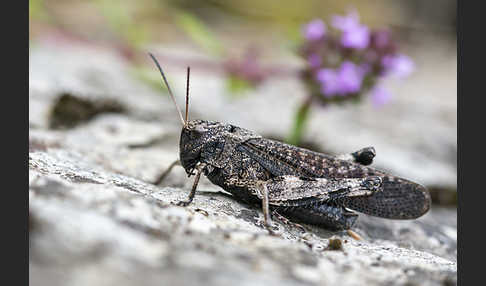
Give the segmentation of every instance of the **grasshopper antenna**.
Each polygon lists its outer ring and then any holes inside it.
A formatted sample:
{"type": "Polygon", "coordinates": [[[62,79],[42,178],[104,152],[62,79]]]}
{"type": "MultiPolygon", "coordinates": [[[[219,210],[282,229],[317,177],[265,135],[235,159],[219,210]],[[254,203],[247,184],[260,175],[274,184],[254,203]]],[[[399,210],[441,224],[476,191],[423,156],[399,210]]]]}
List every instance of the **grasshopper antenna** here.
{"type": "Polygon", "coordinates": [[[187,70],[187,75],[186,92],[186,99],[185,116],[185,122],[188,122],[188,116],[189,98],[189,84],[190,72],[190,68],[188,65],[187,70]]]}
{"type": "MultiPolygon", "coordinates": [[[[185,122],[180,109],[176,102],[175,98],[171,90],[167,80],[164,73],[163,73],[162,69],[159,64],[155,57],[149,51],[149,55],[155,63],[161,74],[164,82],[174,103],[179,114],[181,121],[183,124],[184,127],[186,124],[186,120],[185,122]]],[[[186,111],[186,119],[187,117],[187,109],[186,111]]]]}

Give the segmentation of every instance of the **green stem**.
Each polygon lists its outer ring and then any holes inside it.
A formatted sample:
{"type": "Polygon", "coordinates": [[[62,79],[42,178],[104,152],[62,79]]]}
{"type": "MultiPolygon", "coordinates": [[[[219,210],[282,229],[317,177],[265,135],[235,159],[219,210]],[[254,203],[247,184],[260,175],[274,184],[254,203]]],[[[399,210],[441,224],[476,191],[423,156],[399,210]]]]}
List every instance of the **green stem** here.
{"type": "Polygon", "coordinates": [[[291,131],[290,136],[287,137],[286,142],[293,145],[297,146],[300,144],[305,128],[307,122],[309,117],[309,113],[312,100],[312,96],[309,96],[302,104],[298,109],[295,115],[294,123],[291,131]]]}

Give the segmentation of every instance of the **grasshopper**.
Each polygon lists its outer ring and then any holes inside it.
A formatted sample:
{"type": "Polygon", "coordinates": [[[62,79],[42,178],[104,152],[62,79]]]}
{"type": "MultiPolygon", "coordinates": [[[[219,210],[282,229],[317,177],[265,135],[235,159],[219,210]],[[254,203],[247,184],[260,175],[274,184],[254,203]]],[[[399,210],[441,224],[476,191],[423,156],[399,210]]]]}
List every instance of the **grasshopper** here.
{"type": "Polygon", "coordinates": [[[196,175],[188,200],[179,202],[178,205],[188,206],[193,200],[200,177],[203,174],[213,183],[233,195],[235,199],[251,204],[261,205],[264,216],[264,223],[267,228],[271,226],[271,218],[270,209],[291,219],[310,224],[322,226],[331,230],[348,230],[355,224],[358,215],[355,211],[378,217],[392,219],[414,219],[420,217],[429,210],[431,203],[430,195],[425,187],[409,180],[388,174],[382,171],[369,167],[376,154],[373,147],[368,147],[349,154],[334,156],[312,151],[262,137],[254,132],[231,124],[202,120],[188,120],[189,78],[190,68],[187,69],[186,102],[186,111],[184,119],[161,67],[155,57],[149,53],[159,71],[179,114],[183,126],[180,138],[180,160],[173,163],[159,179],[156,184],[179,162],[189,176],[196,175]]]}

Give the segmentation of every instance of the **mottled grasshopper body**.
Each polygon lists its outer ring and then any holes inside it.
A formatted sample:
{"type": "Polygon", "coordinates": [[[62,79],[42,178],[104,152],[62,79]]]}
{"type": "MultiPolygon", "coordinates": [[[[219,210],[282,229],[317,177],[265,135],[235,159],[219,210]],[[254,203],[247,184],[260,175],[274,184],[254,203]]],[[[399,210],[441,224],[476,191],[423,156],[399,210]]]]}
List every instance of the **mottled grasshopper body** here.
{"type": "MultiPolygon", "coordinates": [[[[375,152],[371,146],[347,155],[335,156],[326,155],[265,138],[251,131],[229,124],[211,121],[187,119],[187,108],[188,100],[186,97],[186,119],[182,119],[182,113],[178,110],[183,126],[180,139],[180,163],[189,176],[195,175],[195,181],[188,200],[178,203],[182,205],[188,205],[194,197],[201,173],[206,175],[209,180],[232,194],[235,198],[243,201],[262,205],[266,227],[270,225],[270,208],[292,219],[306,223],[320,225],[333,230],[349,229],[355,224],[358,215],[351,210],[379,217],[393,219],[414,219],[426,213],[430,207],[430,195],[423,186],[405,179],[397,177],[367,166],[372,162],[375,152]]],[[[159,69],[174,101],[173,95],[162,71],[155,58],[151,55],[159,69]]]]}

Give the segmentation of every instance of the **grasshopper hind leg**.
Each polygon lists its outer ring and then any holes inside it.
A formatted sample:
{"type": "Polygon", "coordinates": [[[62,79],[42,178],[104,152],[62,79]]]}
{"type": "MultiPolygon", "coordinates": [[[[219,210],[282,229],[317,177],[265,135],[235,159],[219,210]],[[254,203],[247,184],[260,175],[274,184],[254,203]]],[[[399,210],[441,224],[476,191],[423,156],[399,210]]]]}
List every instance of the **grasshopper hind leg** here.
{"type": "Polygon", "coordinates": [[[337,179],[311,178],[291,176],[279,176],[263,182],[259,182],[257,196],[262,199],[264,214],[268,213],[268,204],[280,211],[287,216],[308,224],[319,225],[331,230],[343,230],[350,229],[356,222],[358,215],[344,208],[342,202],[355,197],[359,198],[372,196],[381,190],[382,180],[379,176],[371,176],[364,178],[345,178],[337,179]]]}

